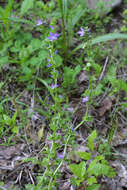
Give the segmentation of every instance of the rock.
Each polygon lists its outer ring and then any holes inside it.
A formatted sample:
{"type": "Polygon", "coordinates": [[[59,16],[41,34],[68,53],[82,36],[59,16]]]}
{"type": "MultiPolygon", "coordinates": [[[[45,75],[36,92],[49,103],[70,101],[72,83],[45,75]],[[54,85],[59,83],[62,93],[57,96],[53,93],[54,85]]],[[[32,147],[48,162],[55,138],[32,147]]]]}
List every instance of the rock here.
{"type": "Polygon", "coordinates": [[[100,16],[103,16],[107,14],[113,9],[116,7],[118,7],[122,2],[122,0],[85,0],[86,4],[86,6],[90,9],[92,9],[97,10],[97,11],[100,16]]]}

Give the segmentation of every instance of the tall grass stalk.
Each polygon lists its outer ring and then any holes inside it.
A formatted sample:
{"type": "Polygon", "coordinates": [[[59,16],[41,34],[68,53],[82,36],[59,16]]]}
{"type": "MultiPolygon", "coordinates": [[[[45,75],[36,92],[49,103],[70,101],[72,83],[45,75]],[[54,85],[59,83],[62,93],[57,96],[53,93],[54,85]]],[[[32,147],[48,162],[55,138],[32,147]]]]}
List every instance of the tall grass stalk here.
{"type": "Polygon", "coordinates": [[[68,44],[67,46],[68,43],[67,42],[68,38],[67,40],[66,28],[67,22],[66,24],[67,20],[67,11],[68,7],[67,4],[67,0],[57,0],[58,2],[58,4],[61,16],[62,26],[62,31],[63,43],[63,47],[64,57],[65,57],[64,61],[66,64],[67,58],[68,44]]]}

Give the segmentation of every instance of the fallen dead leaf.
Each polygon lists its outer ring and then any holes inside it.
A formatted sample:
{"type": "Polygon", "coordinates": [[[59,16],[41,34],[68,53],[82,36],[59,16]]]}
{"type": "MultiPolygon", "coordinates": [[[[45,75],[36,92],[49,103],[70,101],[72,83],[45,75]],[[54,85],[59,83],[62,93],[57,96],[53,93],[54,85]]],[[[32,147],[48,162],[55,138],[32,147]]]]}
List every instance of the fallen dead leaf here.
{"type": "Polygon", "coordinates": [[[15,156],[20,155],[25,146],[25,144],[16,144],[18,145],[9,146],[11,147],[0,146],[0,158],[2,158],[8,160],[14,157],[15,156]]]}
{"type": "Polygon", "coordinates": [[[106,97],[101,104],[101,108],[100,106],[98,113],[99,111],[99,116],[103,116],[105,113],[105,112],[110,110],[112,106],[115,99],[115,97],[113,96],[109,96],[111,97],[106,97]]]}
{"type": "Polygon", "coordinates": [[[127,188],[127,171],[126,166],[122,165],[124,164],[122,163],[118,160],[114,160],[116,161],[112,162],[112,166],[115,167],[118,172],[118,175],[120,179],[119,178],[119,183],[121,187],[127,188]]]}
{"type": "Polygon", "coordinates": [[[88,72],[84,70],[85,71],[81,71],[78,77],[78,81],[80,85],[81,83],[84,82],[85,82],[89,80],[88,72]]]}
{"type": "Polygon", "coordinates": [[[70,187],[71,185],[69,181],[65,182],[62,186],[63,187],[59,187],[59,190],[70,190],[70,187]]]}

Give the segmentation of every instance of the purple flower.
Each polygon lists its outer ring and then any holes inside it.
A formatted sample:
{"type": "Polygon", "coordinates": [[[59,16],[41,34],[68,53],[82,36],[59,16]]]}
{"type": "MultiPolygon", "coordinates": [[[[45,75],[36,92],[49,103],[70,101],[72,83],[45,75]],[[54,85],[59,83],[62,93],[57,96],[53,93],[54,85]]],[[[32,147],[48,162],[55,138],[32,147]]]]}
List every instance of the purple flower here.
{"type": "Polygon", "coordinates": [[[51,67],[52,65],[50,62],[47,66],[47,67],[51,67]]]}
{"type": "Polygon", "coordinates": [[[58,153],[58,157],[61,159],[65,158],[64,157],[64,152],[60,152],[62,153],[58,153]]]}
{"type": "Polygon", "coordinates": [[[53,53],[56,54],[58,53],[58,50],[57,50],[53,53]]]}
{"type": "Polygon", "coordinates": [[[36,26],[38,26],[42,25],[42,21],[43,20],[39,19],[38,18],[36,26]]]}
{"type": "Polygon", "coordinates": [[[53,89],[59,86],[56,84],[56,86],[53,82],[51,85],[52,90],[53,89]]]}
{"type": "Polygon", "coordinates": [[[48,38],[50,41],[57,40],[57,39],[59,36],[59,34],[58,33],[54,33],[50,32],[50,36],[48,38]]]}
{"type": "Polygon", "coordinates": [[[54,28],[51,24],[50,27],[52,31],[54,28]]]}
{"type": "Polygon", "coordinates": [[[85,32],[83,28],[81,26],[80,31],[77,32],[80,36],[81,37],[85,35],[85,32]]]}
{"type": "Polygon", "coordinates": [[[82,97],[82,102],[85,103],[89,101],[89,97],[87,96],[83,98],[82,97]]]}

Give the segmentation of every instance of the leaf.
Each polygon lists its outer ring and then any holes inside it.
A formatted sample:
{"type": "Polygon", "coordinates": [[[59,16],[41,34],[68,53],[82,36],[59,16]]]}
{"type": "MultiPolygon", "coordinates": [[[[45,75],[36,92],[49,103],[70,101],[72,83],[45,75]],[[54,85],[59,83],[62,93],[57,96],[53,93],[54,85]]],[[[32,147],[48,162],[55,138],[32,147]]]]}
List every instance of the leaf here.
{"type": "Polygon", "coordinates": [[[72,20],[72,24],[74,28],[75,25],[84,14],[86,10],[85,9],[81,7],[76,7],[79,9],[77,9],[75,14],[74,15],[73,19],[72,20]]]}
{"type": "Polygon", "coordinates": [[[20,15],[23,16],[29,9],[33,8],[34,2],[34,0],[24,0],[21,6],[21,8],[20,15]]]}
{"type": "Polygon", "coordinates": [[[11,131],[13,132],[11,133],[18,134],[19,130],[18,126],[14,126],[11,131]]]}
{"type": "Polygon", "coordinates": [[[76,84],[76,79],[77,73],[78,75],[81,69],[80,65],[78,65],[73,69],[70,67],[64,67],[63,82],[62,84],[64,88],[67,88],[72,87],[73,89],[75,82],[76,84]]]}
{"type": "Polygon", "coordinates": [[[38,132],[38,141],[40,142],[42,139],[43,138],[45,125],[43,123],[41,127],[41,128],[38,132]]]}
{"type": "Polygon", "coordinates": [[[11,125],[11,118],[7,115],[4,114],[3,116],[5,124],[7,125],[11,125]]]}
{"type": "Polygon", "coordinates": [[[94,38],[93,40],[92,38],[92,45],[102,42],[105,42],[118,39],[127,39],[127,34],[117,33],[110,33],[108,34],[94,38]]]}
{"type": "Polygon", "coordinates": [[[94,140],[96,139],[97,135],[97,133],[95,129],[89,136],[88,139],[88,146],[92,152],[93,150],[94,152],[94,140]]]}
{"type": "Polygon", "coordinates": [[[93,184],[89,186],[85,189],[88,190],[98,190],[100,188],[100,184],[93,184]]]}
{"type": "Polygon", "coordinates": [[[12,119],[12,123],[14,126],[17,116],[18,112],[16,111],[13,116],[12,119]]]}
{"type": "Polygon", "coordinates": [[[62,66],[62,61],[63,61],[61,56],[57,55],[55,55],[54,60],[56,63],[56,68],[60,66],[61,64],[62,66]]]}
{"type": "Polygon", "coordinates": [[[0,82],[0,89],[3,87],[4,83],[5,82],[0,82]]]}
{"type": "Polygon", "coordinates": [[[98,156],[96,156],[95,160],[99,161],[103,161],[104,160],[104,156],[100,155],[98,156]]]}
{"type": "Polygon", "coordinates": [[[98,176],[104,175],[108,177],[114,177],[115,175],[114,169],[108,165],[100,163],[94,163],[96,164],[92,164],[92,168],[90,164],[89,167],[87,171],[89,176],[93,175],[98,176]]]}
{"type": "Polygon", "coordinates": [[[49,52],[46,50],[40,50],[38,56],[40,59],[40,60],[44,60],[45,59],[49,56],[49,52]]]}
{"type": "Polygon", "coordinates": [[[79,164],[73,164],[69,165],[69,168],[75,176],[76,176],[80,179],[81,177],[82,179],[86,172],[86,163],[84,161],[79,164]]]}
{"type": "Polygon", "coordinates": [[[70,180],[71,184],[75,186],[79,186],[80,184],[84,179],[76,179],[78,178],[71,177],[70,180]]]}
{"type": "Polygon", "coordinates": [[[54,101],[55,101],[55,97],[51,90],[50,86],[48,85],[46,81],[42,79],[37,77],[37,81],[38,80],[47,88],[51,95],[54,101]]]}
{"type": "Polygon", "coordinates": [[[9,2],[8,0],[8,3],[5,8],[4,10],[3,19],[3,21],[6,28],[7,26],[8,19],[11,13],[13,4],[14,2],[14,0],[10,0],[9,2]]]}
{"type": "Polygon", "coordinates": [[[2,19],[4,12],[4,10],[1,6],[0,8],[0,19],[2,19]]]}
{"type": "Polygon", "coordinates": [[[8,64],[8,56],[7,56],[2,57],[1,55],[0,62],[0,67],[4,65],[8,64]]]}
{"type": "Polygon", "coordinates": [[[33,26],[34,23],[33,22],[26,19],[17,18],[13,17],[9,17],[8,20],[19,23],[23,23],[28,24],[33,26]]]}
{"type": "MultiPolygon", "coordinates": [[[[94,45],[101,42],[106,42],[111,40],[126,39],[127,39],[127,34],[117,33],[110,33],[108,34],[94,38],[91,40],[91,45],[94,45]]],[[[75,52],[84,47],[84,46],[86,42],[84,43],[83,43],[78,46],[73,50],[72,51],[69,56],[69,57],[73,55],[75,52]]]]}
{"type": "Polygon", "coordinates": [[[64,15],[65,20],[66,19],[68,10],[68,0],[62,0],[62,6],[64,7],[62,7],[64,15]]]}
{"type": "Polygon", "coordinates": [[[30,45],[29,44],[30,48],[31,46],[32,52],[37,50],[41,48],[42,44],[41,40],[37,39],[33,38],[35,39],[32,39],[30,45]]]}
{"type": "Polygon", "coordinates": [[[85,152],[78,152],[78,154],[80,157],[81,158],[85,160],[90,160],[91,158],[91,153],[85,152]]]}
{"type": "Polygon", "coordinates": [[[118,89],[120,89],[126,92],[127,90],[127,83],[122,80],[118,79],[117,82],[118,89]]]}
{"type": "Polygon", "coordinates": [[[95,89],[94,96],[96,97],[101,94],[103,93],[103,86],[100,82],[96,87],[95,89]]]}
{"type": "Polygon", "coordinates": [[[25,158],[24,157],[23,162],[32,162],[32,164],[39,164],[39,162],[37,158],[38,157],[27,157],[29,158],[25,158]]]}
{"type": "Polygon", "coordinates": [[[97,183],[97,181],[95,177],[93,176],[91,176],[91,177],[87,179],[87,184],[89,185],[93,185],[91,184],[97,183]]]}

